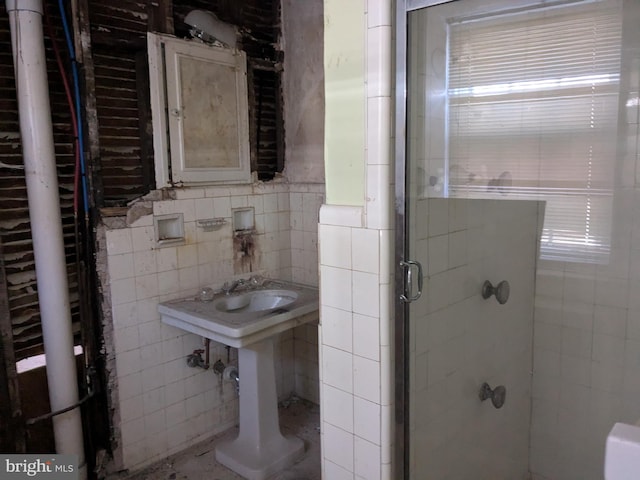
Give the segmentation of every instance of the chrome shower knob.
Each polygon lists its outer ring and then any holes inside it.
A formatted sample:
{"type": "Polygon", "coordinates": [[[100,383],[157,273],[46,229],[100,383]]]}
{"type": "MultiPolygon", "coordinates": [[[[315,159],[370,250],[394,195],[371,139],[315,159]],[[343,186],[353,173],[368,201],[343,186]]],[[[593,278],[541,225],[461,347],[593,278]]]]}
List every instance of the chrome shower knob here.
{"type": "Polygon", "coordinates": [[[482,298],[487,299],[494,295],[499,304],[505,304],[509,298],[510,292],[510,286],[507,280],[502,281],[495,287],[488,280],[483,283],[482,289],[482,298]]]}
{"type": "Polygon", "coordinates": [[[490,399],[494,407],[497,409],[501,408],[504,404],[506,400],[506,389],[504,386],[500,385],[492,389],[489,384],[485,382],[482,385],[479,392],[479,397],[481,401],[486,401],[484,400],[490,399]]]}

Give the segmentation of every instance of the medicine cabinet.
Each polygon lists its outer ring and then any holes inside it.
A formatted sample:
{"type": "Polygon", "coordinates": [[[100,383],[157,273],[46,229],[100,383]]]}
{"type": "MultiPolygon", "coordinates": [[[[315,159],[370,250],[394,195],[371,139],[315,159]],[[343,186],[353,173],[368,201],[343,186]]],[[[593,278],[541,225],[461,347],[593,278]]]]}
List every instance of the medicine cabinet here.
{"type": "Polygon", "coordinates": [[[171,36],[148,33],[148,48],[156,181],[157,187],[219,184],[224,183],[250,183],[250,165],[246,69],[246,57],[243,51],[207,45],[193,41],[179,39],[171,36]]]}

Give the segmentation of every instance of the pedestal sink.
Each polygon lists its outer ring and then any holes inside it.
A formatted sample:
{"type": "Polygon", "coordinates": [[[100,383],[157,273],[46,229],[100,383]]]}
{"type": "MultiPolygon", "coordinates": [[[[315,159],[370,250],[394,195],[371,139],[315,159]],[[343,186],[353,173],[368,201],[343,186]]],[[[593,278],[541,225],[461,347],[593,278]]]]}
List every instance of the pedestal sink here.
{"type": "Polygon", "coordinates": [[[162,303],[158,307],[163,322],[219,342],[238,348],[240,398],[239,403],[239,435],[235,439],[219,444],[216,450],[216,460],[249,480],[263,480],[294,463],[304,450],[303,442],[295,437],[286,437],[281,434],[279,426],[275,376],[273,335],[318,318],[318,292],[315,288],[277,281],[276,288],[261,288],[230,295],[220,294],[207,303],[191,298],[162,303]]]}

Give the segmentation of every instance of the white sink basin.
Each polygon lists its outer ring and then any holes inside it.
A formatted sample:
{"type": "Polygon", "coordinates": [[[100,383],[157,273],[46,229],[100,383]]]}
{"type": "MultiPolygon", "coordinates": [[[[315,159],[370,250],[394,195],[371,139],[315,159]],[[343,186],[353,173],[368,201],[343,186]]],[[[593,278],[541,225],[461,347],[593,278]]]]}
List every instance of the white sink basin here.
{"type": "Polygon", "coordinates": [[[222,312],[238,314],[266,311],[284,307],[296,301],[298,297],[298,293],[292,290],[257,290],[234,296],[226,296],[214,302],[216,310],[222,312]]]}
{"type": "Polygon", "coordinates": [[[158,310],[164,323],[236,348],[240,348],[301,324],[317,319],[318,303],[318,289],[291,283],[277,282],[278,288],[261,288],[254,290],[240,292],[230,295],[219,294],[208,303],[192,297],[158,304],[158,310]]]}

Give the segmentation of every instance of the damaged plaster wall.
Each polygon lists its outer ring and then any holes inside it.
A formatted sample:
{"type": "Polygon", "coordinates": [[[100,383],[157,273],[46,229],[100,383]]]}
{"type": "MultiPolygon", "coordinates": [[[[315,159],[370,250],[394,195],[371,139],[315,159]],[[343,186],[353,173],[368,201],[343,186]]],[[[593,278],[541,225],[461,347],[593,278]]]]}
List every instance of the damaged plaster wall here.
{"type": "Polygon", "coordinates": [[[285,175],[290,182],[324,183],[324,78],[323,55],[323,0],[310,0],[303,2],[292,0],[282,0],[283,48],[285,52],[283,83],[285,137],[285,175]]]}

